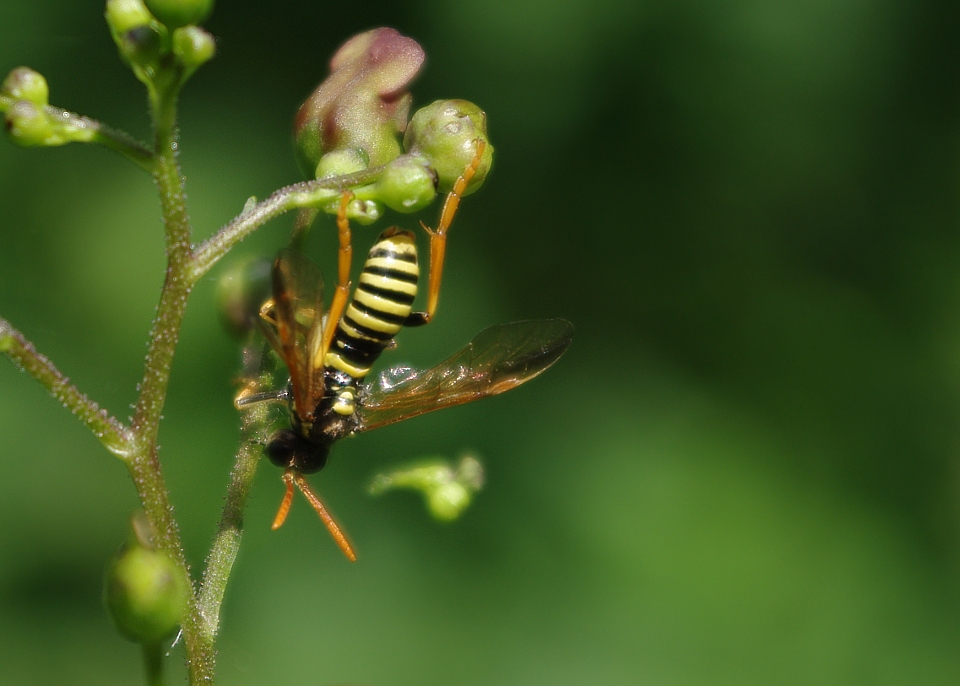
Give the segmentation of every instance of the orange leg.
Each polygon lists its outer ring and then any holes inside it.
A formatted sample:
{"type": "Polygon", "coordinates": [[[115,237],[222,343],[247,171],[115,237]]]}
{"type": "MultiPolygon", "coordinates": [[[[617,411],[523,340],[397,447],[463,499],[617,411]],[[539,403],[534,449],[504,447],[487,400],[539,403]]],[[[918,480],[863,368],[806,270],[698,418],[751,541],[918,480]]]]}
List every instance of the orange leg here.
{"type": "Polygon", "coordinates": [[[287,469],[284,473],[282,478],[286,486],[286,492],[271,528],[275,530],[279,529],[285,521],[289,512],[291,506],[294,493],[293,487],[294,485],[294,473],[291,469],[287,469]]]}
{"type": "Polygon", "coordinates": [[[317,495],[313,493],[303,475],[299,473],[295,473],[293,479],[315,510],[325,525],[338,546],[351,562],[356,562],[356,556],[350,544],[342,531],[332,517],[327,511],[317,495]]]}
{"type": "Polygon", "coordinates": [[[342,195],[337,217],[338,236],[339,240],[338,265],[338,280],[336,290],[333,296],[324,329],[320,349],[314,358],[313,363],[314,368],[318,369],[324,366],[326,353],[329,348],[348,301],[350,290],[350,275],[352,260],[352,249],[350,225],[346,213],[349,203],[354,197],[351,191],[345,190],[342,195]]]}
{"type": "Polygon", "coordinates": [[[477,140],[475,156],[455,183],[445,200],[437,228],[432,229],[421,222],[422,226],[430,236],[430,267],[427,312],[413,313],[407,325],[415,326],[428,323],[434,315],[437,307],[444,263],[447,234],[458,209],[462,194],[479,167],[486,144],[484,140],[477,140]]]}

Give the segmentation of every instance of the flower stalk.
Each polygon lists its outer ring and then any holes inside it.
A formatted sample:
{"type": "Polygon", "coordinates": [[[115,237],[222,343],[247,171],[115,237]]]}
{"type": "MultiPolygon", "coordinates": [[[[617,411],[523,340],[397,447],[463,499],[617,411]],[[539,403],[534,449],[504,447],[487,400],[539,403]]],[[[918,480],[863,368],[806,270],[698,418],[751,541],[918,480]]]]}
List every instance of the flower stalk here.
{"type": "MultiPolygon", "coordinates": [[[[165,278],[152,328],[133,417],[128,427],[82,393],[12,325],[0,317],[0,352],[33,377],[90,429],[102,444],[128,467],[152,535],[151,545],[170,560],[176,585],[189,590],[180,623],[191,684],[213,684],[215,664],[214,646],[225,589],[241,543],[244,511],[265,438],[268,415],[264,404],[251,404],[241,411],[241,443],[230,479],[221,518],[198,589],[192,580],[158,454],[157,437],[186,305],[194,285],[235,245],[270,220],[290,210],[300,210],[293,241],[301,240],[319,212],[336,213],[345,190],[354,193],[347,215],[361,223],[375,222],[386,207],[409,213],[429,205],[444,182],[444,156],[467,155],[486,135],[484,114],[472,104],[439,107],[446,119],[436,120],[431,112],[415,115],[417,125],[401,144],[411,97],[406,87],[424,62],[421,46],[391,29],[377,29],[352,38],[338,52],[331,64],[331,75],[301,109],[295,129],[299,155],[311,179],[279,189],[262,202],[248,201],[240,215],[195,247],[178,156],[177,100],[182,86],[197,68],[214,56],[215,40],[195,24],[211,12],[211,0],[107,0],[106,19],[121,58],[146,87],[153,127],[153,148],[97,121],[50,105],[44,76],[23,66],[12,71],[0,88],[0,115],[4,116],[8,138],[21,146],[46,147],[91,142],[116,152],[151,174],[160,197],[167,263],[165,278]],[[456,140],[443,138],[442,131],[459,130],[456,140]]],[[[142,644],[149,684],[162,683],[162,645],[155,639],[142,644]]],[[[473,186],[478,186],[491,161],[488,154],[473,186]]],[[[268,376],[251,383],[268,384],[268,376]]]]}

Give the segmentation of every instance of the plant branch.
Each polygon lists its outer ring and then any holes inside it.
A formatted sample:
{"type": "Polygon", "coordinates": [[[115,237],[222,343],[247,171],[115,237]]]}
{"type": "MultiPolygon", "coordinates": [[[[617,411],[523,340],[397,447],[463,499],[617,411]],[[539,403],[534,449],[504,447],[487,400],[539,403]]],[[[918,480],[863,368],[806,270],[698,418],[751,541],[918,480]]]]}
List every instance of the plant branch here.
{"type": "Polygon", "coordinates": [[[70,134],[71,139],[77,142],[89,142],[101,145],[122,155],[148,172],[152,172],[154,168],[154,152],[125,132],[111,128],[96,120],[58,107],[48,105],[43,108],[46,115],[54,122],[70,134]]]}
{"type": "Polygon", "coordinates": [[[43,386],[49,391],[54,398],[66,407],[86,425],[109,451],[126,460],[130,454],[132,438],[130,430],[97,404],[79,391],[53,364],[49,359],[37,352],[33,345],[4,319],[0,317],[0,352],[4,353],[18,366],[29,373],[43,386]]]}
{"type": "MultiPolygon", "coordinates": [[[[52,105],[44,105],[42,109],[45,116],[58,134],[58,141],[47,145],[60,145],[72,142],[93,143],[103,146],[125,157],[149,173],[154,170],[154,155],[153,151],[130,135],[120,130],[114,129],[94,119],[52,105]]],[[[4,114],[19,101],[8,96],[0,95],[0,114],[4,114]]]]}
{"type": "Polygon", "coordinates": [[[160,302],[151,333],[144,374],[132,424],[132,428],[140,441],[151,444],[155,442],[171,368],[187,298],[195,282],[190,278],[190,241],[191,229],[186,207],[183,182],[176,156],[175,98],[172,94],[156,105],[160,111],[156,113],[157,163],[154,178],[160,195],[166,242],[167,269],[160,302]]]}
{"type": "MultiPolygon", "coordinates": [[[[182,178],[176,157],[176,87],[150,91],[157,153],[154,179],[159,191],[166,237],[167,271],[159,306],[152,328],[143,378],[131,428],[135,436],[135,451],[128,465],[144,510],[157,536],[156,545],[174,560],[188,585],[193,588],[179,533],[158,457],[156,440],[174,355],[188,296],[194,283],[190,276],[190,224],[186,209],[182,178]]],[[[214,675],[214,652],[212,642],[205,637],[195,593],[191,593],[186,614],[181,621],[191,684],[211,683],[214,675]]]]}
{"type": "Polygon", "coordinates": [[[377,179],[384,169],[380,166],[364,170],[356,173],[297,183],[280,189],[264,200],[245,210],[211,237],[196,247],[193,253],[193,279],[199,279],[222,257],[235,245],[268,221],[292,209],[313,207],[338,197],[343,190],[368,184],[377,179]]]}
{"type": "Polygon", "coordinates": [[[163,650],[161,645],[156,643],[144,644],[142,648],[146,672],[148,686],[163,686],[163,650]]]}
{"type": "Polygon", "coordinates": [[[98,144],[123,156],[132,161],[146,171],[153,172],[155,167],[153,152],[141,143],[125,132],[101,125],[95,134],[91,142],[98,144]]]}
{"type": "MultiPolygon", "coordinates": [[[[218,631],[221,606],[231,571],[237,556],[242,538],[245,508],[266,435],[269,411],[266,403],[253,403],[241,412],[241,443],[231,475],[221,517],[211,550],[208,555],[199,597],[199,607],[206,636],[212,642],[218,631]]],[[[267,383],[262,379],[258,389],[267,383]]]]}

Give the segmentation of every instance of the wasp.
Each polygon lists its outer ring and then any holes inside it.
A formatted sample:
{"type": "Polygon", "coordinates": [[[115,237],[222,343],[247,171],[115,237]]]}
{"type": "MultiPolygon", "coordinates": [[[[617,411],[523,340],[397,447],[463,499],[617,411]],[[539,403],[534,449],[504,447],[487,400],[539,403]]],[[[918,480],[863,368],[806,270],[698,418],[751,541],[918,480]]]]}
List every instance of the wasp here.
{"type": "Polygon", "coordinates": [[[481,158],[482,143],[474,160],[447,196],[436,231],[423,226],[431,234],[428,304],[426,312],[412,312],[420,274],[414,234],[395,227],[383,232],[371,248],[349,303],[350,239],[346,210],[351,195],[344,193],[337,219],[340,241],[338,284],[328,314],[324,314],[323,281],[320,269],[300,252],[281,250],[272,267],[272,297],[261,309],[261,330],[289,371],[289,389],[237,398],[237,406],[268,400],[284,400],[290,407],[290,427],[278,430],[269,439],[264,452],[273,463],[284,468],[285,495],[272,526],[276,529],[283,525],[292,502],[295,486],[305,495],[345,555],[352,561],[357,559],[345,535],[304,478],[324,468],[332,445],[342,438],[430,412],[502,393],[537,376],[558,360],[572,340],[572,324],[560,319],[516,322],[487,328],[459,351],[435,367],[421,372],[400,366],[384,372],[375,382],[365,382],[374,362],[404,326],[417,326],[431,321],[436,309],[446,236],[460,197],[481,158]]]}

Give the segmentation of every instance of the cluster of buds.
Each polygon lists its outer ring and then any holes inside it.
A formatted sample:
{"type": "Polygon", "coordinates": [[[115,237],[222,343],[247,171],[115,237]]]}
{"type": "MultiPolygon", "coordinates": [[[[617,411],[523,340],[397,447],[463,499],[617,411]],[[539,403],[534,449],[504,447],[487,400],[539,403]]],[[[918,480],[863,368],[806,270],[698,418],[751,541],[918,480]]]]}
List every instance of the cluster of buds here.
{"type": "MultiPolygon", "coordinates": [[[[161,91],[174,92],[202,65],[214,56],[216,48],[214,37],[196,24],[206,18],[212,9],[213,0],[107,0],[105,15],[110,32],[118,48],[121,57],[154,96],[161,91]]],[[[98,122],[49,105],[47,82],[41,74],[27,67],[18,67],[10,72],[0,87],[0,112],[4,115],[6,132],[11,141],[24,147],[57,146],[73,142],[95,142],[105,129],[98,122]]]]}
{"type": "Polygon", "coordinates": [[[90,142],[96,134],[97,125],[91,120],[48,106],[49,89],[45,78],[39,73],[27,67],[18,67],[10,72],[0,87],[0,112],[5,112],[5,130],[11,141],[25,147],[58,146],[73,142],[90,142]]]}
{"type": "MultiPolygon", "coordinates": [[[[375,182],[353,189],[354,197],[347,215],[365,224],[377,220],[385,207],[404,213],[417,212],[430,204],[439,192],[448,192],[476,155],[478,144],[486,144],[480,163],[464,194],[470,194],[481,186],[492,164],[493,148],[487,139],[485,114],[478,106],[463,100],[436,101],[408,117],[412,98],[407,88],[424,63],[424,51],[415,41],[389,28],[379,28],[354,36],[337,51],[330,63],[331,73],[302,106],[296,116],[294,133],[298,157],[305,174],[313,179],[357,173],[374,167],[381,168],[375,182]]],[[[340,194],[334,194],[320,209],[335,214],[340,194]]]]}
{"type": "Polygon", "coordinates": [[[216,48],[214,37],[197,25],[208,17],[213,8],[213,0],[107,0],[105,15],[110,32],[122,58],[142,82],[149,85],[166,76],[172,85],[179,87],[198,68],[214,56],[216,48]]]}

